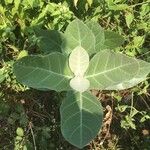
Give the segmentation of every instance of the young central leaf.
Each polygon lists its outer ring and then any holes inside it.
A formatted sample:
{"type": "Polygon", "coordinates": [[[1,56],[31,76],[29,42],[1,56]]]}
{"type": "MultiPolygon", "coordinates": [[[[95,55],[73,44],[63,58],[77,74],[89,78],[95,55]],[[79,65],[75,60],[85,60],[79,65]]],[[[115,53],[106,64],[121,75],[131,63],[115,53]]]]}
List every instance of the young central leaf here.
{"type": "Polygon", "coordinates": [[[82,92],[86,91],[90,86],[90,84],[89,80],[85,79],[87,78],[77,76],[75,77],[72,79],[71,78],[70,85],[71,87],[77,91],[82,92]]]}
{"type": "Polygon", "coordinates": [[[70,85],[73,89],[77,91],[82,92],[86,91],[89,87],[90,85],[89,81],[85,78],[84,79],[84,75],[89,65],[89,56],[87,52],[80,46],[79,46],[75,48],[70,55],[69,60],[69,66],[72,72],[74,73],[75,77],[70,81],[70,85]]]}
{"type": "Polygon", "coordinates": [[[71,70],[74,74],[76,76],[83,76],[87,69],[89,65],[89,56],[87,52],[80,46],[79,46],[75,48],[70,55],[69,60],[69,66],[71,70]]]}

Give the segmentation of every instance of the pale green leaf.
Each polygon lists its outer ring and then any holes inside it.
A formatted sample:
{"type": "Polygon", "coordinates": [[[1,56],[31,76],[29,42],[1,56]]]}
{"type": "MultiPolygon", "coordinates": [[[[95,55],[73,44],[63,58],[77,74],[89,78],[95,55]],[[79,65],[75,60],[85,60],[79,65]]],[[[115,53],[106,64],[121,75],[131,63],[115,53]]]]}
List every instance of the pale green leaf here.
{"type": "Polygon", "coordinates": [[[17,135],[21,137],[23,137],[24,136],[24,132],[22,128],[18,127],[16,131],[17,135]]]}
{"type": "Polygon", "coordinates": [[[5,0],[6,5],[7,4],[9,4],[13,3],[13,0],[5,0]]]}
{"type": "Polygon", "coordinates": [[[20,3],[21,5],[21,0],[14,0],[14,9],[17,10],[18,10],[20,3]]]}
{"type": "Polygon", "coordinates": [[[130,27],[130,25],[133,21],[134,17],[133,13],[129,12],[125,14],[125,17],[126,23],[128,27],[129,29],[130,27]]]}
{"type": "Polygon", "coordinates": [[[59,91],[62,91],[70,89],[69,82],[70,78],[72,78],[72,74],[70,70],[68,65],[68,61],[67,57],[62,54],[57,52],[58,53],[52,53],[48,55],[44,56],[28,56],[18,60],[14,65],[14,72],[16,76],[18,81],[19,81],[27,86],[34,88],[41,89],[47,89],[59,91]]]}
{"type": "Polygon", "coordinates": [[[17,59],[20,59],[26,56],[28,56],[28,52],[29,51],[23,50],[19,52],[17,59]]]}
{"type": "Polygon", "coordinates": [[[76,7],[79,0],[73,0],[74,2],[74,6],[76,7]]]}
{"type": "Polygon", "coordinates": [[[109,6],[113,5],[115,3],[113,1],[115,0],[105,0],[105,1],[108,5],[109,6]]]}
{"type": "Polygon", "coordinates": [[[145,38],[145,36],[135,36],[133,39],[133,43],[135,48],[138,48],[142,46],[144,42],[145,38]]]}
{"type": "MultiPolygon", "coordinates": [[[[6,8],[1,5],[0,6],[0,11],[1,15],[5,16],[5,12],[7,11],[6,8]]],[[[0,21],[1,25],[2,25],[4,21],[1,19],[0,21]]]]}
{"type": "MultiPolygon", "coordinates": [[[[128,85],[124,86],[124,83],[131,81],[136,77],[139,72],[140,68],[140,66],[139,61],[134,58],[132,58],[120,53],[115,53],[111,51],[107,50],[103,51],[101,51],[94,56],[90,62],[89,68],[86,74],[86,78],[90,81],[90,87],[91,89],[112,90],[120,90],[128,88],[132,87],[131,86],[131,84],[126,84],[128,85]]],[[[137,84],[137,82],[133,82],[132,81],[132,85],[133,87],[135,83],[137,84]]]]}
{"type": "Polygon", "coordinates": [[[84,48],[89,54],[91,54],[95,53],[95,37],[91,30],[81,21],[78,19],[76,19],[70,23],[67,28],[65,32],[65,38],[63,39],[62,48],[63,52],[67,54],[71,53],[75,47],[80,46],[84,48]]]}
{"type": "Polygon", "coordinates": [[[38,45],[41,51],[43,51],[45,53],[57,52],[61,52],[62,35],[63,34],[55,30],[48,30],[38,29],[33,30],[35,31],[35,33],[39,40],[38,45]]]}
{"type": "Polygon", "coordinates": [[[31,8],[36,7],[39,5],[39,0],[25,0],[25,1],[31,8]]]}
{"type": "Polygon", "coordinates": [[[101,26],[97,23],[92,21],[87,22],[86,24],[88,27],[93,33],[95,37],[95,41],[96,39],[95,44],[95,49],[97,52],[102,49],[102,47],[104,44],[105,38],[104,31],[101,26]]]}
{"type": "Polygon", "coordinates": [[[4,69],[5,68],[1,68],[0,71],[0,83],[4,81],[5,80],[4,69]]]}
{"type": "Polygon", "coordinates": [[[83,76],[87,69],[89,65],[89,56],[86,50],[85,50],[81,47],[79,46],[75,48],[71,53],[69,57],[69,66],[72,72],[73,72],[75,76],[83,76]]]}
{"type": "Polygon", "coordinates": [[[92,5],[93,1],[94,0],[87,0],[87,1],[90,7],[92,5]]]}
{"type": "Polygon", "coordinates": [[[109,9],[112,10],[117,11],[129,9],[129,6],[126,4],[117,4],[115,5],[116,4],[109,6],[109,9]]]}
{"type": "MultiPolygon", "coordinates": [[[[32,20],[31,24],[32,26],[36,26],[38,24],[43,24],[45,20],[46,19],[44,19],[48,12],[49,12],[50,8],[49,9],[50,5],[51,4],[47,5],[44,7],[43,8],[38,16],[38,17],[33,20],[32,20]]],[[[43,7],[41,5],[44,5],[42,4],[41,4],[40,3],[40,7],[43,7]]],[[[42,31],[42,30],[41,29],[41,31],[42,31]]]]}
{"type": "Polygon", "coordinates": [[[89,80],[88,80],[85,78],[81,76],[82,77],[78,76],[76,76],[70,80],[70,86],[75,90],[79,92],[83,92],[87,90],[88,90],[89,86],[90,88],[90,84],[89,80]]]}
{"type": "MultiPolygon", "coordinates": [[[[141,7],[140,11],[140,15],[143,17],[145,15],[149,15],[150,7],[150,6],[147,2],[147,4],[143,4],[141,7]]],[[[150,4],[150,1],[149,2],[150,4]]]]}
{"type": "Polygon", "coordinates": [[[82,148],[88,144],[98,133],[100,129],[102,124],[103,114],[103,110],[101,105],[99,101],[93,95],[88,92],[80,93],[71,91],[71,92],[68,93],[67,97],[63,102],[60,108],[61,120],[61,130],[63,135],[65,139],[73,145],[79,148],[82,148]]]}

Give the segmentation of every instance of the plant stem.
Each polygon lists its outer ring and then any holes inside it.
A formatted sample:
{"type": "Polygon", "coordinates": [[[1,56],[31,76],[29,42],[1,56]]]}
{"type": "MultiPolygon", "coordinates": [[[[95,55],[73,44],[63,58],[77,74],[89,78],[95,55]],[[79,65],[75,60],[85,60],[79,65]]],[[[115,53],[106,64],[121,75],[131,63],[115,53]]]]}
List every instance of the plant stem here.
{"type": "Polygon", "coordinates": [[[133,109],[133,91],[131,94],[131,106],[130,113],[130,117],[131,117],[133,109]]]}
{"type": "Polygon", "coordinates": [[[34,150],[37,150],[36,145],[34,133],[32,127],[32,123],[30,121],[29,125],[29,129],[30,128],[33,140],[34,148],[34,150]]]}

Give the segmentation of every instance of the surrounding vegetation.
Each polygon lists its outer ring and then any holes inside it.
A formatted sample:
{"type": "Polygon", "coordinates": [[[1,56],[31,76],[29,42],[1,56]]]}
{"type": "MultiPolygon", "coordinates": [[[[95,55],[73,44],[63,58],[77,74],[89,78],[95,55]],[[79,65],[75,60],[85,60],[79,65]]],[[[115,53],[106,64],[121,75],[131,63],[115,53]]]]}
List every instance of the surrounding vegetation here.
{"type": "MultiPolygon", "coordinates": [[[[64,92],[45,91],[36,90],[27,87],[19,83],[13,73],[13,64],[19,59],[29,54],[47,54],[49,49],[47,38],[42,41],[35,32],[36,29],[50,30],[55,29],[63,32],[71,21],[77,17],[84,21],[92,20],[99,23],[105,30],[111,30],[117,32],[125,38],[125,42],[123,46],[118,48],[115,48],[114,51],[124,53],[129,56],[139,58],[144,60],[150,63],[149,47],[149,37],[150,27],[149,20],[150,0],[129,0],[94,0],[96,1],[89,0],[85,1],[77,0],[72,1],[68,0],[59,1],[55,0],[50,1],[38,0],[28,1],[30,0],[0,0],[0,34],[1,38],[0,43],[0,111],[0,149],[8,150],[13,149],[19,150],[34,149],[44,150],[53,149],[63,150],[68,149],[72,150],[77,149],[65,141],[60,131],[60,117],[59,108],[64,98],[65,94],[64,92]]],[[[83,149],[95,150],[102,149],[118,149],[143,149],[147,150],[150,149],[150,138],[149,134],[150,118],[150,97],[149,78],[131,89],[119,91],[99,91],[93,90],[92,93],[101,101],[104,112],[104,116],[102,128],[97,137],[87,146],[83,149]]],[[[43,32],[43,36],[48,36],[44,31],[43,32]]]]}

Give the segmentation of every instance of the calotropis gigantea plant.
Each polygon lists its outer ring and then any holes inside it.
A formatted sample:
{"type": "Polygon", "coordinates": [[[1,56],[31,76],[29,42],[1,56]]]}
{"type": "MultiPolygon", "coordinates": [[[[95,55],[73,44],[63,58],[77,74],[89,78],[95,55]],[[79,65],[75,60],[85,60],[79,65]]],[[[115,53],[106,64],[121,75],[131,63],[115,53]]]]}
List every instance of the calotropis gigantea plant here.
{"type": "Polygon", "coordinates": [[[39,47],[48,53],[48,45],[49,47],[49,54],[43,55],[37,55],[27,56],[20,59],[14,64],[14,72],[18,80],[19,81],[27,86],[38,89],[54,90],[58,92],[64,91],[68,91],[65,99],[64,99],[60,108],[61,122],[61,130],[65,139],[73,145],[79,148],[82,148],[90,142],[97,134],[101,128],[103,117],[103,110],[99,101],[89,91],[93,89],[102,90],[123,90],[132,87],[145,80],[149,72],[150,64],[144,61],[129,57],[121,53],[116,53],[110,50],[120,46],[123,42],[123,37],[111,31],[105,31],[96,23],[92,22],[88,22],[85,24],[81,21],[75,18],[68,26],[64,34],[54,31],[50,31],[40,30],[36,31],[36,35],[40,38],[39,47]]]}

